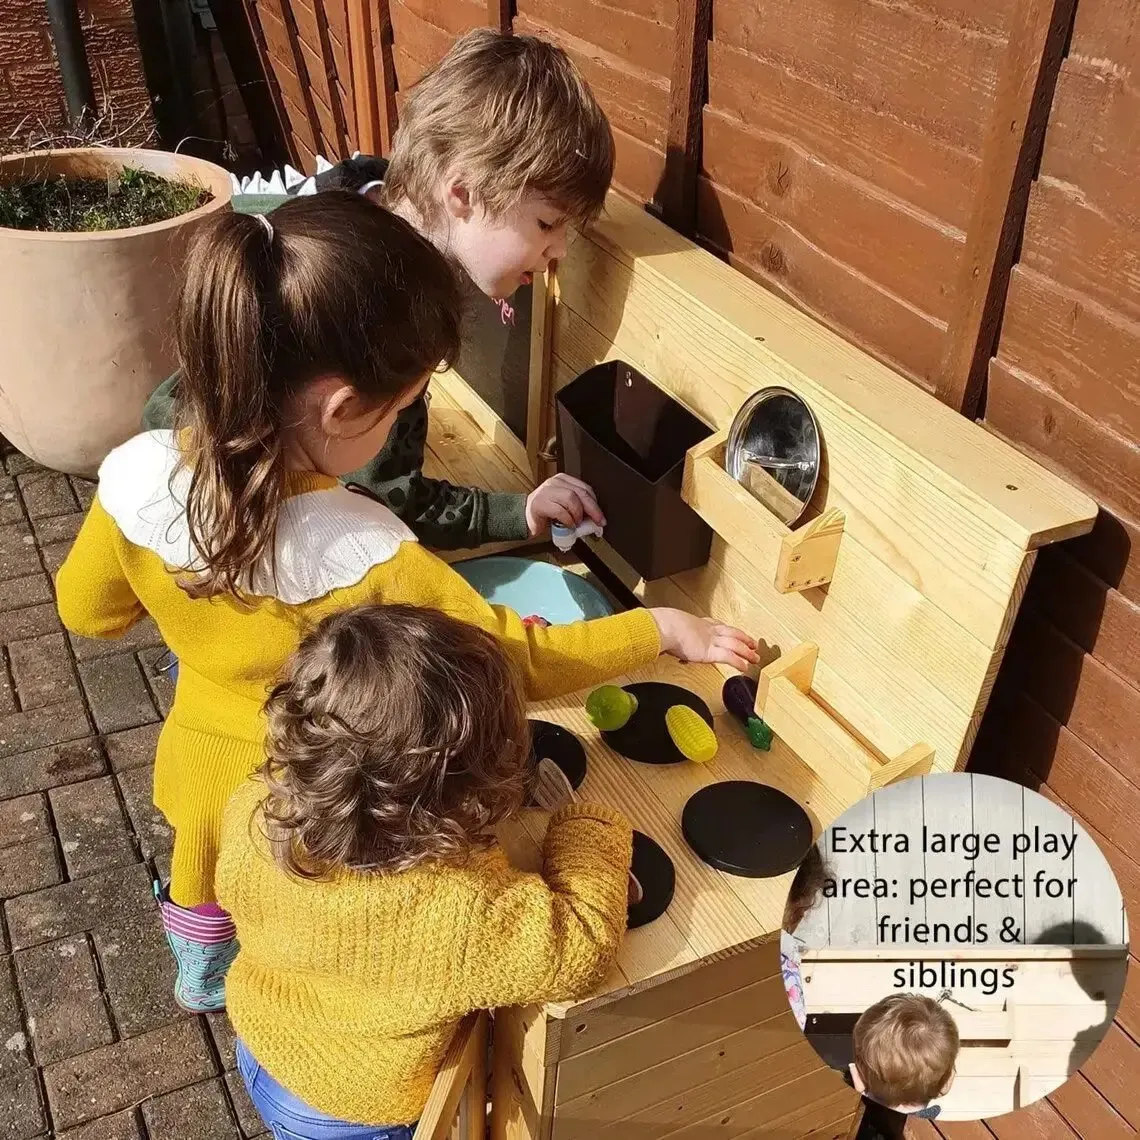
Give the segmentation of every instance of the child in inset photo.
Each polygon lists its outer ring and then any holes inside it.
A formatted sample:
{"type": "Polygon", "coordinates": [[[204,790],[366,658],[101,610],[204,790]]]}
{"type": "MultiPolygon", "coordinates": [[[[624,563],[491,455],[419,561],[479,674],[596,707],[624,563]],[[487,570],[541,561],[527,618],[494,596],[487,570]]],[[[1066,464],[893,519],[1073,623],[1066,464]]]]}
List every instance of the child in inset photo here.
{"type": "Polygon", "coordinates": [[[786,902],[781,933],[781,968],[790,1005],[801,1030],[805,1029],[806,1015],[801,974],[801,942],[793,934],[807,914],[817,905],[828,875],[818,844],[813,844],[797,870],[786,902]]]}
{"type": "Polygon", "coordinates": [[[854,1059],[849,1067],[850,1082],[864,1098],[897,1113],[933,1120],[941,1111],[934,1101],[948,1093],[953,1083],[960,1042],[958,1030],[954,1020],[941,1004],[926,996],[912,993],[900,993],[884,998],[867,1009],[856,1022],[852,1036],[854,1059]]]}

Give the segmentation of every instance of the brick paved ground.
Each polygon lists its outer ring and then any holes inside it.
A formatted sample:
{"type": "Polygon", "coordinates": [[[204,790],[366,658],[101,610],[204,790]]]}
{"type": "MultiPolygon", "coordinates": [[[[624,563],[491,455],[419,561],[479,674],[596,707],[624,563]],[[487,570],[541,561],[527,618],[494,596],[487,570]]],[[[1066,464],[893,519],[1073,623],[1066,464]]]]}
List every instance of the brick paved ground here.
{"type": "Polygon", "coordinates": [[[93,485],[44,470],[15,453],[5,455],[0,476],[0,1036],[0,1140],[56,1137],[77,1140],[232,1140],[264,1134],[234,1068],[232,1036],[224,1016],[192,1017],[179,1011],[172,998],[173,969],[150,890],[152,872],[167,873],[171,834],[151,805],[151,772],[157,731],[170,699],[170,686],[153,666],[164,650],[154,628],[146,624],[118,643],[83,642],[64,633],[56,616],[52,578],[74,538],[93,485]]]}

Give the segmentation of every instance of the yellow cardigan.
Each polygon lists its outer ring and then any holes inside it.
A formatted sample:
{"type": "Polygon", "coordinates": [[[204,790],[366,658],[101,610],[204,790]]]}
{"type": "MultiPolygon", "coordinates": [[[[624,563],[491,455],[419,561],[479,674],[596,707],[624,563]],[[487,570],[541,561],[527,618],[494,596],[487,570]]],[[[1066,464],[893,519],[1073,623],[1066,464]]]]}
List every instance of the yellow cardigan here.
{"type": "Polygon", "coordinates": [[[439,609],[494,633],[523,668],[528,697],[535,700],[572,692],[651,663],[661,650],[655,621],[645,609],[549,629],[525,628],[517,613],[488,604],[457,573],[417,543],[412,532],[383,505],[340,487],[334,479],[310,473],[295,474],[278,521],[275,576],[263,567],[251,579],[249,608],[227,598],[191,599],[178,584],[174,569],[195,565],[183,508],[189,478],[169,430],[141,434],[111,453],[101,468],[98,495],[57,578],[58,607],[63,624],[76,635],[117,639],[148,612],[180,663],[174,705],[159,739],[153,799],[175,831],[170,897],[179,905],[192,906],[215,899],[213,881],[222,811],[229,796],[264,760],[263,702],[270,686],[308,628],[330,613],[365,603],[404,603],[439,609]]]}
{"type": "Polygon", "coordinates": [[[631,825],[609,808],[583,803],[572,804],[550,817],[542,875],[514,870],[498,846],[477,854],[464,868],[429,864],[393,875],[341,872],[331,881],[299,881],[273,864],[256,810],[266,789],[259,781],[249,781],[235,794],[226,810],[217,874],[219,902],[235,917],[240,950],[226,978],[227,1011],[237,1034],[268,1073],[305,1102],[340,1119],[369,1124],[406,1124],[417,1120],[459,1020],[471,1010],[577,997],[597,987],[613,964],[626,924],[627,875],[632,851],[631,825]]]}

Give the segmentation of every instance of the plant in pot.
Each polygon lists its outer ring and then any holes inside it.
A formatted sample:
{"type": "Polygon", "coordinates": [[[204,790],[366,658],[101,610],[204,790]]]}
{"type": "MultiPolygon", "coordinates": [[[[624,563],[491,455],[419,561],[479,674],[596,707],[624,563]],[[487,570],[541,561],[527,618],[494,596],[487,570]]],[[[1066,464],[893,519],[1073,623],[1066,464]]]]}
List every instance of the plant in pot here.
{"type": "Polygon", "coordinates": [[[176,302],[189,236],[205,217],[230,207],[231,183],[228,172],[204,160],[158,150],[97,147],[29,151],[0,157],[0,327],[5,359],[0,369],[0,431],[19,450],[45,466],[74,475],[94,476],[106,453],[140,430],[142,408],[153,387],[173,371],[173,332],[176,302]]]}

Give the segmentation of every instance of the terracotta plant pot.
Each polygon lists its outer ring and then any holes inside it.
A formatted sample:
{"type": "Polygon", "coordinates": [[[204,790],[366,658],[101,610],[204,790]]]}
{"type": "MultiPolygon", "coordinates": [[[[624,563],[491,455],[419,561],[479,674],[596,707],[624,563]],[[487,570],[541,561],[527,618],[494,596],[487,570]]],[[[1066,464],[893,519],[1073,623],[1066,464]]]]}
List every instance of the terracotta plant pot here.
{"type": "Polygon", "coordinates": [[[200,185],[212,193],[212,201],[195,211],[163,222],[137,228],[78,233],[32,232],[0,227],[0,324],[3,355],[0,365],[0,432],[21,451],[47,467],[71,474],[93,476],[106,453],[141,430],[141,413],[148,395],[174,368],[173,334],[176,302],[189,234],[204,218],[231,206],[230,174],[216,165],[196,158],[158,151],[96,148],[25,153],[0,159],[0,184],[24,183],[56,175],[102,179],[129,167],[200,185]]]}

